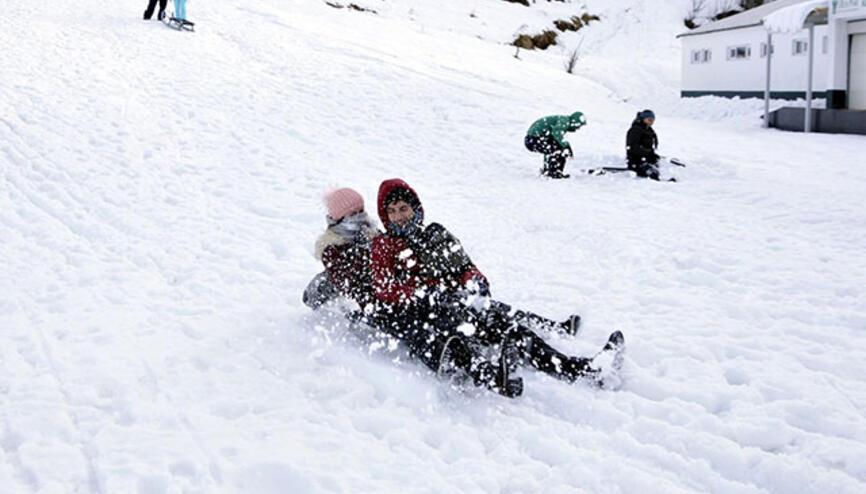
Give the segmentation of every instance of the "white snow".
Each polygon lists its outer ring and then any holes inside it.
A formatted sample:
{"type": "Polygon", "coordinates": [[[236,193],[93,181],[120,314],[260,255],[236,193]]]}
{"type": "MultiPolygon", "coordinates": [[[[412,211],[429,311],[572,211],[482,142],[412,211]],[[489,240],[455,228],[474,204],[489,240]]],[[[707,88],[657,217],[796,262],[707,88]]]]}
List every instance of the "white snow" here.
{"type": "Polygon", "coordinates": [[[766,30],[772,33],[795,33],[800,31],[804,28],[804,24],[809,15],[816,9],[820,8],[829,9],[828,0],[808,0],[783,8],[772,13],[763,18],[763,23],[766,30]]]}
{"type": "Polygon", "coordinates": [[[7,2],[0,23],[0,315],[0,489],[3,493],[358,492],[579,492],[856,493],[866,491],[866,227],[864,137],[766,131],[760,127],[761,102],[676,98],[683,1],[587,1],[587,10],[604,18],[584,31],[563,36],[568,50],[585,37],[576,75],[564,73],[561,51],[520,54],[506,44],[515,33],[582,10],[580,4],[540,3],[528,8],[499,1],[355,0],[380,14],[338,10],[312,0],[260,0],[189,3],[188,12],[199,32],[182,34],[139,18],[145,2],[7,2]],[[575,355],[595,352],[614,328],[625,331],[628,351],[621,390],[610,392],[569,385],[526,371],[526,394],[513,401],[484,392],[457,393],[405,358],[397,362],[300,304],[301,290],[319,268],[311,251],[325,224],[320,195],[334,185],[361,190],[372,209],[379,181],[397,175],[420,192],[429,220],[441,222],[457,235],[503,301],[560,319],[578,311],[585,319],[580,339],[549,338],[575,355]],[[541,158],[524,150],[522,136],[533,119],[551,113],[585,112],[590,125],[569,137],[577,154],[565,171],[620,162],[629,121],[643,106],[656,109],[662,153],[686,160],[690,167],[665,169],[682,180],[673,185],[607,175],[554,182],[537,179],[541,158]]]}

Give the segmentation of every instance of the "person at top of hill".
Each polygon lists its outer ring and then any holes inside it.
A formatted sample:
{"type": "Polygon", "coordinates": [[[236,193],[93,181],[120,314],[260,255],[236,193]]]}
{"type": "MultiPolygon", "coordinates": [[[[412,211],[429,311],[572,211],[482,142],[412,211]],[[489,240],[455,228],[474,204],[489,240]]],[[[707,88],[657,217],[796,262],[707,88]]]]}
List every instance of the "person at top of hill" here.
{"type": "Polygon", "coordinates": [[[467,341],[465,335],[420,331],[420,326],[413,323],[406,325],[393,318],[390,309],[376,300],[371,280],[370,251],[371,243],[381,235],[366,213],[361,195],[352,189],[342,188],[330,192],[325,198],[328,213],[326,218],[328,226],[316,243],[316,256],[323,264],[325,271],[313,278],[304,293],[304,303],[315,309],[339,297],[354,301],[359,309],[347,315],[350,320],[381,332],[377,338],[384,340],[394,339],[404,343],[412,355],[438,374],[442,374],[448,367],[462,371],[477,385],[485,387],[511,398],[522,393],[522,381],[508,378],[508,362],[502,359],[490,359],[467,341]]]}
{"type": "Polygon", "coordinates": [[[570,115],[555,115],[544,117],[535,121],[528,130],[525,137],[525,147],[530,151],[544,154],[544,163],[541,171],[541,175],[553,178],[568,178],[569,175],[562,173],[567,159],[573,157],[573,151],[570,144],[564,139],[565,133],[576,131],[587,123],[584,115],[580,112],[575,112],[570,115]]]}
{"type": "Polygon", "coordinates": [[[186,0],[174,0],[175,10],[174,14],[174,18],[182,23],[187,23],[192,24],[186,18],[186,0]]]}
{"type": "Polygon", "coordinates": [[[659,174],[658,163],[660,158],[656,151],[658,144],[658,137],[652,127],[655,121],[655,113],[651,110],[643,110],[637,114],[626,136],[626,148],[628,168],[634,170],[639,177],[649,178],[653,180],[659,180],[659,174]]]}
{"type": "Polygon", "coordinates": [[[143,15],[143,20],[150,20],[152,17],[158,1],[159,3],[159,9],[157,17],[158,20],[162,20],[165,15],[165,12],[167,4],[167,0],[149,0],[148,5],[143,15]]]}
{"type": "MultiPolygon", "coordinates": [[[[593,359],[568,356],[550,346],[506,306],[506,310],[491,302],[488,280],[475,265],[463,249],[458,239],[438,223],[424,224],[424,208],[417,193],[402,179],[388,179],[380,185],[377,203],[379,216],[385,227],[385,233],[373,239],[371,251],[373,288],[376,299],[385,309],[384,324],[395,324],[433,339],[469,333],[472,342],[486,346],[501,346],[503,355],[516,364],[527,364],[554,377],[572,382],[582,378],[599,383],[600,369],[595,366],[593,359]]],[[[623,335],[618,331],[612,334],[603,352],[619,355],[623,347],[623,335]]]]}

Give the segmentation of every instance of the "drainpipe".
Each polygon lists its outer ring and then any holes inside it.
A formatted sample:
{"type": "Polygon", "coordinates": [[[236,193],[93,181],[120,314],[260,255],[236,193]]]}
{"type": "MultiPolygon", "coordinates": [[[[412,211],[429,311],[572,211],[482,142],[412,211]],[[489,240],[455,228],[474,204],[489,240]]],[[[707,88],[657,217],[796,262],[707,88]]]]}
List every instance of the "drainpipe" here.
{"type": "Polygon", "coordinates": [[[810,24],[809,28],[808,65],[808,75],[806,99],[806,111],[804,127],[804,132],[807,133],[811,132],[812,128],[812,99],[813,79],[814,57],[814,24],[810,24]]]}
{"type": "Polygon", "coordinates": [[[772,46],[772,34],[768,31],[767,40],[767,53],[765,85],[764,118],[763,126],[768,129],[770,125],[769,116],[770,95],[771,81],[771,70],[772,46]]]}

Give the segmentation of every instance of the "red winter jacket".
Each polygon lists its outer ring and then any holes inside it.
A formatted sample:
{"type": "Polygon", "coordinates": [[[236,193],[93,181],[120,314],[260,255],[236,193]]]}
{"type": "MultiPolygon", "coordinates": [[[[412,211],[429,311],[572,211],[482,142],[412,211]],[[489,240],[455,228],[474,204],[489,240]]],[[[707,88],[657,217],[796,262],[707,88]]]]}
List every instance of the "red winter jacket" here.
{"type": "Polygon", "coordinates": [[[373,291],[377,300],[392,305],[412,302],[419,290],[434,287],[446,289],[455,289],[466,285],[469,280],[475,279],[487,284],[487,280],[466,255],[456,238],[441,226],[435,223],[425,227],[421,226],[411,241],[394,233],[387,216],[385,200],[392,191],[399,188],[407,190],[415,199],[414,211],[423,216],[423,207],[415,191],[402,179],[388,179],[380,185],[377,202],[379,216],[386,228],[386,234],[373,239],[371,255],[373,291]]]}

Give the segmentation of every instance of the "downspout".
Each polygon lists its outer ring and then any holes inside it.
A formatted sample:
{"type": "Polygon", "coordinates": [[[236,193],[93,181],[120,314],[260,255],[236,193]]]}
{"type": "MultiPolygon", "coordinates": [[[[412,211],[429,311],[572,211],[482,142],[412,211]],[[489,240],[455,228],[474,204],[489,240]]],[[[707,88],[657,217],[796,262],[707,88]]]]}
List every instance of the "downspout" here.
{"type": "Polygon", "coordinates": [[[808,69],[808,76],[806,98],[806,109],[804,127],[804,133],[810,133],[812,128],[812,103],[813,81],[814,57],[814,24],[809,24],[808,69]]]}
{"type": "Polygon", "coordinates": [[[767,55],[766,70],[764,104],[764,128],[770,128],[769,113],[770,99],[771,77],[771,72],[772,44],[772,33],[768,32],[767,39],[767,55]]]}

